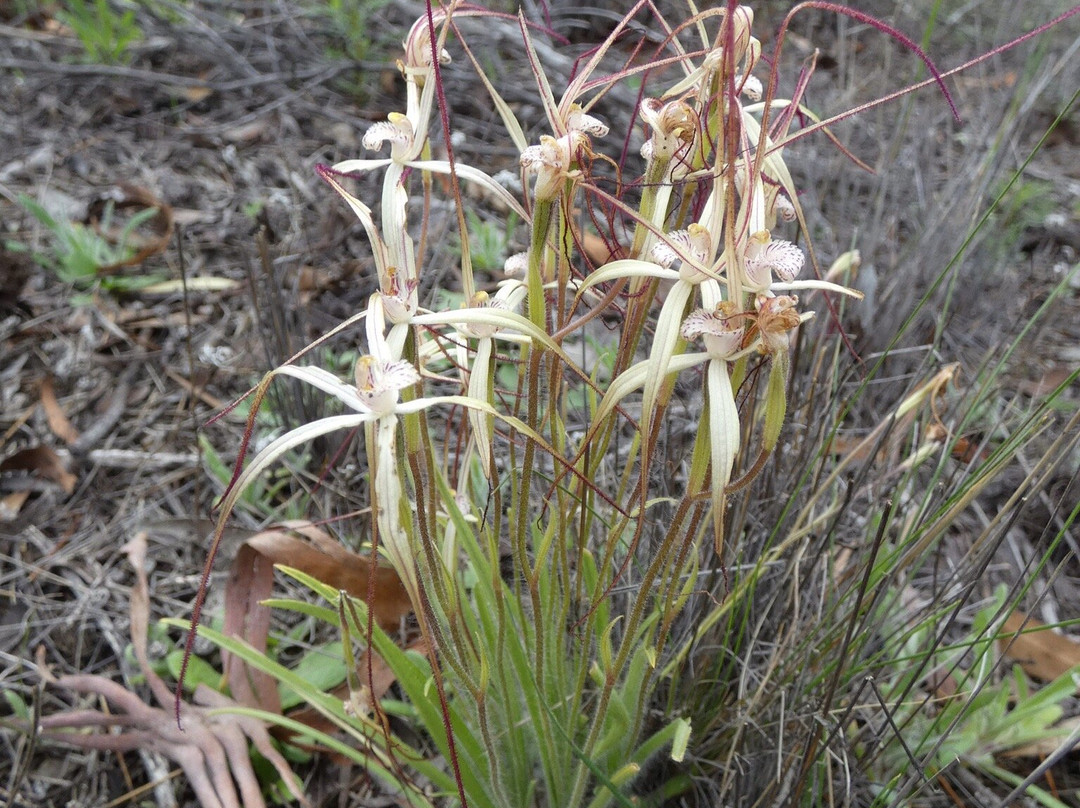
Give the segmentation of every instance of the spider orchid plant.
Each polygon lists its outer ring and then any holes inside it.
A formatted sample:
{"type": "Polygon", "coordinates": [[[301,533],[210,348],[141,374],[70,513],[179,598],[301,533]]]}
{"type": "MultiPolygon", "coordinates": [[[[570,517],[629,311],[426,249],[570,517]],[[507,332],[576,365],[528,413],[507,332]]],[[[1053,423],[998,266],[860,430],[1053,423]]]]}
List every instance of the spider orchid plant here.
{"type": "MultiPolygon", "coordinates": [[[[399,655],[401,683],[454,775],[460,804],[487,806],[546,804],[577,808],[635,804],[630,787],[639,769],[660,753],[681,757],[691,725],[680,717],[647,734],[649,703],[672,626],[694,589],[702,543],[724,558],[725,500],[755,473],[780,439],[791,336],[812,317],[794,293],[862,295],[830,279],[800,277],[812,249],[783,228],[808,230],[783,150],[806,83],[785,101],[755,75],[764,61],[749,8],[733,4],[693,13],[687,25],[667,25],[663,58],[605,74],[637,12],[656,5],[640,0],[601,45],[582,58],[559,98],[545,75],[525,17],[495,16],[516,23],[546,121],[532,143],[487,76],[480,76],[516,150],[524,192],[520,200],[485,172],[455,159],[447,136],[447,160],[432,159],[431,118],[440,107],[449,130],[440,72],[452,40],[476,63],[457,21],[480,12],[464,3],[449,3],[418,20],[405,41],[406,105],[366,131],[363,148],[390,153],[317,167],[319,174],[352,209],[366,232],[380,289],[350,322],[364,321],[363,349],[352,379],[290,363],[267,373],[256,392],[257,403],[277,375],[293,377],[342,403],[347,411],[300,426],[272,441],[242,469],[223,499],[217,536],[244,489],[291,450],[330,432],[357,430],[363,434],[373,539],[404,581],[430,654],[426,671],[399,655]],[[420,299],[424,257],[407,214],[414,194],[432,195],[434,174],[449,177],[460,222],[464,223],[458,180],[478,186],[529,225],[528,250],[508,260],[506,278],[480,282],[472,273],[465,230],[456,289],[465,305],[425,308],[420,299]],[[703,367],[703,412],[689,461],[672,493],[656,494],[660,434],[678,374],[703,367]],[[639,77],[651,81],[636,109],[642,142],[640,182],[605,185],[596,174],[617,164],[602,152],[612,133],[596,108],[616,81],[639,77]],[[582,209],[594,213],[593,222],[623,218],[631,242],[599,266],[590,266],[579,249],[582,209]],[[618,307],[611,365],[572,360],[567,345],[587,342],[586,324],[618,307]],[[350,178],[382,171],[381,198],[370,206],[351,191],[350,178]],[[766,390],[740,391],[751,356],[770,369],[766,390]],[[762,453],[734,483],[732,477],[757,432],[762,453]],[[439,709],[427,702],[427,676],[438,688],[439,709]],[[629,416],[627,398],[641,394],[640,418],[629,416]],[[629,449],[610,445],[624,429],[632,434],[629,449]],[[652,71],[671,82],[657,89],[652,71]]],[[[410,804],[432,804],[419,788],[404,789],[410,804]]]]}

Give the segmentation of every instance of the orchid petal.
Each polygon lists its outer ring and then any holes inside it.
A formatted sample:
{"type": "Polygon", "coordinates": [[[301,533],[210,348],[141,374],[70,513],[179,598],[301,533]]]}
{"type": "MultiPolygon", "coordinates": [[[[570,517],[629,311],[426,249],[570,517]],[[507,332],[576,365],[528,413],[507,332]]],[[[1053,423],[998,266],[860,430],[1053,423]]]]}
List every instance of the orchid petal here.
{"type": "Polygon", "coordinates": [[[709,428],[711,471],[711,492],[714,520],[714,537],[718,554],[722,546],[725,499],[724,489],[729,483],[733,466],[740,445],[740,424],[738,411],[726,362],[714,359],[709,365],[706,376],[709,410],[709,428]]]}
{"type": "Polygon", "coordinates": [[[603,266],[588,275],[581,284],[579,293],[584,291],[595,285],[627,277],[654,278],[676,281],[679,279],[678,272],[662,267],[655,263],[638,259],[619,259],[603,266]]]}
{"type": "MultiPolygon", "coordinates": [[[[598,406],[592,422],[600,423],[608,417],[622,399],[644,386],[649,377],[655,373],[651,360],[646,359],[629,367],[611,381],[598,406]]],[[[672,374],[688,369],[708,361],[711,357],[706,353],[689,353],[672,357],[668,364],[667,373],[672,374]]]]}

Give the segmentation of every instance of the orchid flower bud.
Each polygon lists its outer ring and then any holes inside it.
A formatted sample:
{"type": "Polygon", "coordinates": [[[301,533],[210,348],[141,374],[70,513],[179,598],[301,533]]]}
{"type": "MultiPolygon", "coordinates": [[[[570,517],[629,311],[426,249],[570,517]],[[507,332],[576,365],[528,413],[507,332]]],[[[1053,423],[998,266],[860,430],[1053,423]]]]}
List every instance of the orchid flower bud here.
{"type": "Polygon", "coordinates": [[[734,54],[733,63],[737,64],[742,63],[742,71],[744,75],[749,74],[753,69],[761,53],[761,44],[751,33],[754,17],[754,11],[748,6],[737,6],[729,20],[734,27],[734,32],[732,37],[734,54]]]}
{"type": "MultiPolygon", "coordinates": [[[[403,44],[405,52],[405,58],[398,66],[405,75],[414,77],[419,85],[423,86],[432,66],[432,51],[428,16],[421,16],[413,25],[403,44]]],[[[444,65],[451,63],[451,55],[443,48],[439,54],[439,64],[444,65]]],[[[437,28],[445,17],[445,12],[441,10],[433,10],[434,23],[437,28]]]]}

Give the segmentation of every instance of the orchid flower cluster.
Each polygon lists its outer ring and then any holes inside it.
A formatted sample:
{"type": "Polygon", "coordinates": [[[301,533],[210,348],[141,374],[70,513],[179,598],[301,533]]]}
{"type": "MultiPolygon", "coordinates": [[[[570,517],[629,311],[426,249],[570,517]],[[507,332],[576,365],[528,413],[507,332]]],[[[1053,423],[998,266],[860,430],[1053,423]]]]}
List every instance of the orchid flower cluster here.
{"type": "MultiPolygon", "coordinates": [[[[492,556],[508,535],[530,626],[515,625],[502,613],[494,617],[493,647],[505,652],[507,631],[522,632],[530,654],[526,688],[546,688],[557,670],[567,674],[576,700],[548,692],[527,703],[541,749],[565,748],[553,726],[580,726],[574,705],[592,699],[589,725],[571,746],[586,757],[542,760],[549,805],[584,805],[597,760],[611,760],[608,788],[634,753],[650,677],[670,624],[688,596],[699,538],[710,535],[721,553],[726,499],[734,488],[732,474],[760,419],[760,460],[743,464],[751,475],[777,444],[784,415],[789,342],[812,312],[801,310],[796,290],[860,294],[826,280],[800,280],[805,252],[778,233],[787,223],[804,223],[795,187],[783,159],[783,142],[799,100],[775,101],[754,74],[762,58],[749,7],[720,8],[698,14],[702,48],[691,54],[672,40],[682,77],[664,92],[643,99],[638,110],[644,136],[642,180],[623,198],[609,197],[591,178],[610,128],[592,110],[611,79],[596,77],[612,43],[624,32],[629,16],[578,70],[560,100],[551,92],[523,18],[518,22],[550,130],[532,144],[495,88],[482,78],[518,152],[527,197],[521,201],[487,173],[452,159],[433,159],[429,132],[439,97],[439,70],[450,58],[444,45],[456,19],[476,13],[474,7],[451,3],[421,18],[410,30],[400,68],[407,87],[406,109],[369,128],[363,147],[390,155],[345,161],[317,171],[358,216],[370,243],[379,286],[363,311],[332,334],[363,319],[366,345],[352,379],[342,380],[323,369],[286,364],[265,377],[259,397],[276,374],[299,378],[342,402],[351,412],[303,425],[269,444],[240,475],[224,500],[222,523],[246,486],[286,452],[330,431],[364,429],[374,538],[407,587],[437,668],[442,664],[461,678],[490,761],[494,805],[533,802],[507,785],[491,728],[494,662],[474,646],[486,616],[461,617],[468,591],[453,588],[460,555],[450,539],[472,524],[492,556]],[[409,215],[410,192],[433,174],[477,186],[530,225],[529,250],[508,260],[505,280],[480,290],[470,263],[462,214],[461,309],[427,310],[421,304],[421,259],[409,215]],[[645,560],[637,597],[619,625],[604,605],[645,529],[656,436],[677,375],[704,364],[705,407],[683,499],[655,557],[645,560]],[[633,221],[633,240],[605,265],[589,269],[578,250],[580,205],[605,206],[633,221]],[[593,368],[577,366],[563,344],[619,301],[625,306],[614,369],[604,386],[593,368]],[[641,407],[632,453],[616,491],[600,492],[598,471],[624,415],[623,401],[640,392],[641,407]],[[465,410],[469,437],[450,451],[431,442],[428,409],[465,410]],[[571,437],[559,396],[570,380],[589,391],[589,426],[582,437],[571,437]],[[769,380],[760,407],[735,402],[750,360],[768,363],[769,380]],[[382,172],[379,215],[349,191],[350,177],[382,172]],[[575,639],[548,633],[583,611],[586,635],[572,654],[566,649],[575,639]],[[496,395],[500,370],[513,370],[518,390],[496,395]],[[657,620],[644,619],[658,590],[657,620]],[[613,729],[624,714],[633,732],[613,729]],[[711,505],[711,531],[700,516],[711,505]]],[[[451,732],[446,755],[456,761],[451,732]]],[[[502,682],[505,700],[516,691],[502,682]]]]}

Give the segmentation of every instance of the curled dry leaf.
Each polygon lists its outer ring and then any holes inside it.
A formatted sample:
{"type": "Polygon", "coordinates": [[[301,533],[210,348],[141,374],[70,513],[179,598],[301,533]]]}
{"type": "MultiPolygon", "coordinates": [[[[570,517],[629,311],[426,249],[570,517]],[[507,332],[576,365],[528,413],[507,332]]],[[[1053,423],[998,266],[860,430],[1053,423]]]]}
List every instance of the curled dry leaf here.
{"type": "MultiPolygon", "coordinates": [[[[394,630],[411,610],[411,604],[406,591],[396,573],[389,567],[372,563],[372,557],[351,552],[324,531],[307,522],[288,522],[277,528],[261,532],[246,540],[239,549],[232,565],[225,595],[225,634],[239,638],[265,654],[270,624],[270,609],[260,604],[271,594],[274,564],[281,564],[300,570],[327,585],[368,603],[375,621],[385,630],[394,630]]],[[[233,695],[242,704],[280,713],[280,700],[276,681],[269,675],[253,669],[241,660],[223,651],[225,672],[233,695]]]]}
{"type": "Polygon", "coordinates": [[[370,556],[353,553],[324,531],[306,522],[287,522],[277,529],[262,532],[248,539],[246,544],[274,564],[282,564],[301,570],[327,585],[367,602],[371,593],[372,597],[369,605],[376,621],[385,630],[393,630],[412,609],[406,589],[393,569],[380,563],[373,564],[370,556]],[[375,578],[372,584],[368,581],[373,569],[375,578]]]}
{"type": "Polygon", "coordinates": [[[136,584],[132,591],[130,611],[132,644],[140,669],[160,707],[152,707],[126,687],[98,675],[78,675],[46,680],[61,688],[106,699],[118,713],[108,714],[90,709],[76,709],[41,719],[42,737],[82,748],[123,752],[139,748],[156,751],[181,765],[202,808],[266,808],[247,747],[250,742],[276,769],[295,799],[306,807],[310,804],[297,785],[297,779],[272,742],[266,727],[258,720],[230,714],[218,715],[214,712],[237,703],[201,685],[195,694],[197,705],[181,704],[181,727],[173,717],[173,692],[149,665],[146,648],[149,617],[149,594],[144,565],[146,550],[146,533],[140,533],[124,548],[136,572],[136,584]],[[98,730],[89,734],[70,730],[87,729],[98,730]]]}
{"type": "Polygon", "coordinates": [[[30,490],[21,490],[12,492],[0,498],[0,522],[13,521],[18,515],[29,496],[30,490]]]}

